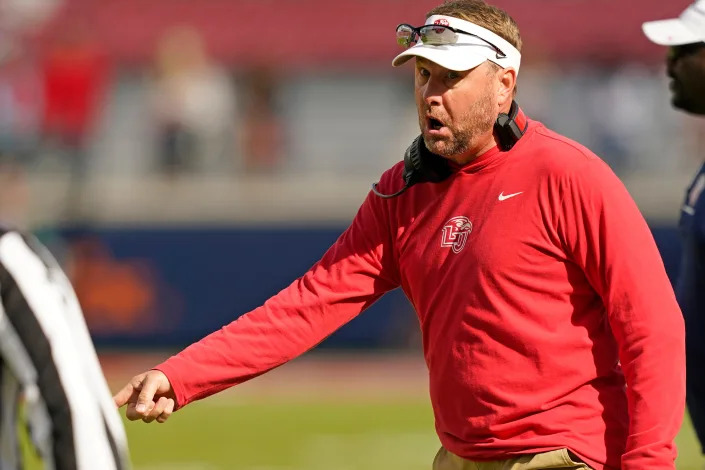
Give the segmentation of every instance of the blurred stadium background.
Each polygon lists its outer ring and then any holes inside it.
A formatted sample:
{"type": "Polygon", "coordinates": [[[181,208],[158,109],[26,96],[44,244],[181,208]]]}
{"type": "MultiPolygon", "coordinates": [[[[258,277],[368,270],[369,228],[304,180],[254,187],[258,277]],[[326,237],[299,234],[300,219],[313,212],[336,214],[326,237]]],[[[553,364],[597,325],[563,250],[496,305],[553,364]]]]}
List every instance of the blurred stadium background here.
{"type": "MultiPolygon", "coordinates": [[[[419,23],[437,0],[358,0],[350,3],[319,0],[0,0],[0,219],[32,231],[48,244],[72,277],[112,387],[261,303],[307,269],[348,224],[373,181],[398,160],[417,131],[410,71],[389,66],[395,52],[394,29],[399,22],[419,23]]],[[[404,297],[395,291],[301,359],[218,397],[179,411],[166,426],[127,425],[135,469],[428,469],[438,444],[428,401],[416,319],[404,297]]],[[[664,68],[665,50],[648,42],[641,34],[642,21],[676,16],[690,0],[619,2],[611,0],[495,0],[518,21],[524,41],[518,100],[530,116],[581,142],[603,157],[622,179],[650,223],[671,277],[678,265],[679,249],[676,220],[685,186],[705,155],[705,122],[671,110],[664,68]]],[[[687,421],[681,434],[678,469],[700,469],[704,464],[687,421]]]]}

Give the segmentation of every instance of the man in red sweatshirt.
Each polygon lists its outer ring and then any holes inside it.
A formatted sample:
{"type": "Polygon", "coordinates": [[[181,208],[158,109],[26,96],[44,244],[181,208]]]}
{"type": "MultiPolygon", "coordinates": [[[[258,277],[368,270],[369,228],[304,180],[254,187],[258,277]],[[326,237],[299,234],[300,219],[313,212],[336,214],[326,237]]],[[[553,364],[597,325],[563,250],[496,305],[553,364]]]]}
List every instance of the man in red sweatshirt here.
{"type": "Polygon", "coordinates": [[[306,352],[390,290],[400,285],[414,306],[420,321],[437,432],[442,445],[433,465],[434,470],[494,469],[673,469],[676,453],[674,443],[684,412],[684,324],[650,230],[624,187],[606,164],[587,149],[525,117],[513,100],[520,63],[521,42],[516,24],[506,13],[479,0],[454,0],[432,9],[423,26],[399,25],[396,39],[408,49],[394,59],[394,66],[414,57],[415,95],[421,133],[402,161],[386,172],[364,202],[348,229],[309,271],[265,303],[150,370],[134,377],[114,398],[118,407],[127,404],[127,418],[164,422],[174,409],[260,375],[306,352]]]}

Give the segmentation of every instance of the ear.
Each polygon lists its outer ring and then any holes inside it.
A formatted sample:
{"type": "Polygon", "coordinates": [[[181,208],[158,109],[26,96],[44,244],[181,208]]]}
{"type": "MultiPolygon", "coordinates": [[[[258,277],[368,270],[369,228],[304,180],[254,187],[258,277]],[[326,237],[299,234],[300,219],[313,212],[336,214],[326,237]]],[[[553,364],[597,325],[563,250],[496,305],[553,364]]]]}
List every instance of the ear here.
{"type": "Polygon", "coordinates": [[[515,69],[511,68],[506,68],[497,70],[498,94],[498,104],[501,109],[502,107],[513,100],[516,83],[517,74],[515,69]]]}

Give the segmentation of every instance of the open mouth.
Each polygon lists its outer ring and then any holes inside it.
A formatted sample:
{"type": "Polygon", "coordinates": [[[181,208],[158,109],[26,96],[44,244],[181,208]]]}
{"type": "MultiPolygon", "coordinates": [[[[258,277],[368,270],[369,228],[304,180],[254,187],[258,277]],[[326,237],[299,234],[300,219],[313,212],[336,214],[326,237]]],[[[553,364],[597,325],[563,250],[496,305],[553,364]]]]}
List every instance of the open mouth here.
{"type": "Polygon", "coordinates": [[[431,130],[439,130],[444,127],[443,123],[439,120],[434,118],[429,118],[428,121],[428,129],[431,130]]]}

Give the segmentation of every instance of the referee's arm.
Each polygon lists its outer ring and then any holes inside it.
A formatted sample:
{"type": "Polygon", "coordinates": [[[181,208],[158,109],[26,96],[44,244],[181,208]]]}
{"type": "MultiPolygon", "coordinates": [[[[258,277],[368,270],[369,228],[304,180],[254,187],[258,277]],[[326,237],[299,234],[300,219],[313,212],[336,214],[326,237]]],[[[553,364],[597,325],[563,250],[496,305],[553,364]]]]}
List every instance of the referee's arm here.
{"type": "Polygon", "coordinates": [[[48,467],[58,470],[86,470],[90,469],[123,470],[130,467],[124,430],[101,369],[79,305],[71,285],[49,252],[35,238],[10,230],[0,232],[0,346],[4,367],[11,370],[25,391],[30,416],[33,440],[47,462],[48,467]]]}

